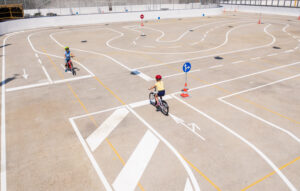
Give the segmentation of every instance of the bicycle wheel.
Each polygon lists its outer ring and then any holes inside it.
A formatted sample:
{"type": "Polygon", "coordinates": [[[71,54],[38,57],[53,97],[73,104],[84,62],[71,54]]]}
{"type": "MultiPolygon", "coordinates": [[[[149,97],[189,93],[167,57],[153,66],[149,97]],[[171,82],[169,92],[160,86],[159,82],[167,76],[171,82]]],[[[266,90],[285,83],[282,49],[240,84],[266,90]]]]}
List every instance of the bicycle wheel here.
{"type": "Polygon", "coordinates": [[[162,100],[161,111],[163,114],[167,116],[169,111],[169,107],[166,101],[162,100]]]}
{"type": "Polygon", "coordinates": [[[156,105],[155,95],[152,91],[149,95],[150,104],[154,106],[156,105]]]}

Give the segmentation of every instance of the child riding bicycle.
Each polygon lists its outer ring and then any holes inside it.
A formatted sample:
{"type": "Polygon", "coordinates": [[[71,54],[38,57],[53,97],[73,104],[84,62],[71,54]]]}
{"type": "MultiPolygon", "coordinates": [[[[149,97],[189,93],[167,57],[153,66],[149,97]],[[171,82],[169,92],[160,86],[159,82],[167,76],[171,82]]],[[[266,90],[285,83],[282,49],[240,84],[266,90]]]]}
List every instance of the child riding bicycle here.
{"type": "Polygon", "coordinates": [[[65,68],[66,66],[65,73],[66,71],[67,73],[68,69],[71,69],[73,68],[73,65],[71,61],[71,58],[75,56],[71,53],[71,52],[68,46],[66,47],[65,48],[65,68]],[[69,61],[71,66],[69,67],[71,68],[69,68],[68,63],[69,65],[69,61]]]}
{"type": "Polygon", "coordinates": [[[154,89],[154,87],[157,91],[156,95],[155,93],[156,107],[158,111],[159,109],[159,104],[158,97],[163,97],[165,94],[164,83],[163,85],[162,76],[160,75],[156,75],[156,77],[155,77],[157,82],[156,82],[154,86],[150,87],[149,90],[154,89]]]}

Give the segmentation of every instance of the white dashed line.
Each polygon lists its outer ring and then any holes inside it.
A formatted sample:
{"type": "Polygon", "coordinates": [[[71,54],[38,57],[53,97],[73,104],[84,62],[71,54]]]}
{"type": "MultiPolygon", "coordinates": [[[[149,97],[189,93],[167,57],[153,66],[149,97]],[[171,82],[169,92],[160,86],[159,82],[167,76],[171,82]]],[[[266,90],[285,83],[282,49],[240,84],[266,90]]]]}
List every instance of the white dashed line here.
{"type": "Polygon", "coordinates": [[[273,56],[277,55],[279,53],[274,53],[272,54],[266,55],[270,57],[273,56]]]}
{"type": "Polygon", "coordinates": [[[236,64],[244,62],[245,61],[240,60],[240,61],[233,62],[232,64],[236,64]]]}
{"type": "Polygon", "coordinates": [[[251,58],[251,60],[257,60],[262,58],[260,57],[254,57],[256,58],[251,58]]]}
{"type": "Polygon", "coordinates": [[[210,69],[222,67],[224,65],[217,65],[209,67],[210,69]]]}
{"type": "Polygon", "coordinates": [[[36,57],[39,58],[38,54],[35,54],[36,57]]]}
{"type": "Polygon", "coordinates": [[[283,53],[286,53],[295,52],[293,51],[295,50],[288,50],[283,53]]]}
{"type": "Polygon", "coordinates": [[[42,63],[42,62],[39,58],[38,61],[41,65],[42,63]]]}

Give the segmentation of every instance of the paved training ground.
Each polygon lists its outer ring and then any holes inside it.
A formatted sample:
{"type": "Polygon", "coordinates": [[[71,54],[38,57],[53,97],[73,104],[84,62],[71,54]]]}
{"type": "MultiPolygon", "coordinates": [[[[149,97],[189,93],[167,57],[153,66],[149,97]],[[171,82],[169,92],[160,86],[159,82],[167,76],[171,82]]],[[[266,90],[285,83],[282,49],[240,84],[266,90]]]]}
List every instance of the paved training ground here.
{"type": "Polygon", "coordinates": [[[25,31],[1,36],[2,79],[1,146],[1,191],[39,191],[43,190],[64,191],[101,190],[130,191],[135,190],[156,191],[265,190],[279,191],[290,190],[300,190],[300,50],[300,21],[293,17],[262,15],[262,24],[258,24],[258,14],[225,13],[221,16],[153,21],[146,22],[142,29],[139,23],[121,23],[44,29],[25,31]],[[170,107],[170,116],[164,116],[148,103],[148,88],[154,84],[153,78],[157,73],[162,74],[168,96],[165,97],[170,107]],[[64,71],[63,47],[69,45],[75,57],[76,76],[64,71]],[[188,76],[189,98],[182,99],[179,94],[184,85],[185,78],[181,67],[186,60],[192,63],[192,69],[188,76]],[[138,70],[141,75],[130,75],[131,70],[138,70]]]}

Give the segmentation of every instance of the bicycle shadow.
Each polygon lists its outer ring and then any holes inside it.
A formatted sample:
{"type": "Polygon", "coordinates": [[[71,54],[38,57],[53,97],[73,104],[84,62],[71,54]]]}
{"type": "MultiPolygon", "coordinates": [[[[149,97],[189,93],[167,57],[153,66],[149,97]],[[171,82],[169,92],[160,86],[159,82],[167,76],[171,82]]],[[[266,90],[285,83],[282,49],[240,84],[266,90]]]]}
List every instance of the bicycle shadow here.
{"type": "Polygon", "coordinates": [[[12,77],[10,77],[6,79],[0,83],[0,87],[3,85],[8,83],[16,79],[18,79],[16,78],[20,75],[18,74],[14,74],[14,76],[12,77]]]}

